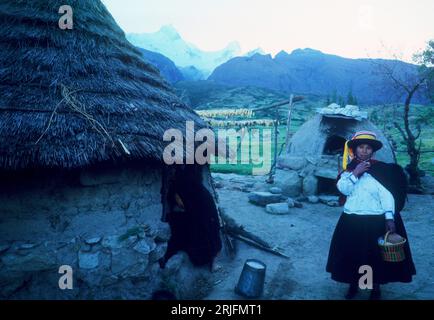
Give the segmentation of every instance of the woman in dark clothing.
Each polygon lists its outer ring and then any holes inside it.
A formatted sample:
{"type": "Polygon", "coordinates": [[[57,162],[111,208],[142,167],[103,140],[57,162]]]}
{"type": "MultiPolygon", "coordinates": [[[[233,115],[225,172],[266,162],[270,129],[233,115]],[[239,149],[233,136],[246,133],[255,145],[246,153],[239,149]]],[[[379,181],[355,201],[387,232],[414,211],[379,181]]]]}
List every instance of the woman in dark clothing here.
{"type": "Polygon", "coordinates": [[[400,213],[405,203],[407,182],[402,168],[398,165],[385,163],[372,159],[373,152],[381,149],[382,145],[373,132],[357,132],[351,140],[347,142],[346,149],[354,152],[352,161],[346,166],[346,152],[344,152],[344,171],[338,176],[337,187],[342,194],[345,203],[343,212],[337,224],[332,238],[326,270],[331,273],[332,280],[350,284],[346,297],[351,300],[358,292],[359,270],[361,266],[367,265],[372,268],[374,284],[370,299],[377,299],[381,298],[380,285],[392,282],[411,282],[416,272],[412,258],[406,231],[400,213]],[[395,232],[407,239],[405,246],[406,259],[401,262],[383,262],[378,244],[378,238],[382,237],[386,231],[395,232]]]}
{"type": "Polygon", "coordinates": [[[164,267],[165,263],[176,253],[181,250],[187,253],[191,262],[196,266],[208,265],[212,268],[213,260],[222,247],[219,233],[220,226],[217,209],[213,197],[205,187],[202,182],[201,170],[198,166],[192,165],[187,165],[178,169],[173,182],[168,193],[168,199],[172,206],[168,219],[172,235],[168,243],[168,247],[165,255],[160,262],[160,266],[164,267]]]}

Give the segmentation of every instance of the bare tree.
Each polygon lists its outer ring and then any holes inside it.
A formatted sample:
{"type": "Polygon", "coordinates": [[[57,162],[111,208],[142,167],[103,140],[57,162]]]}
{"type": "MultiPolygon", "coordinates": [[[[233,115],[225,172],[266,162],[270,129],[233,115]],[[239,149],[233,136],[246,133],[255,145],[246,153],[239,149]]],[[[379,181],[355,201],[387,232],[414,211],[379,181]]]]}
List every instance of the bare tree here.
{"type": "Polygon", "coordinates": [[[399,68],[399,64],[387,62],[376,62],[377,70],[402,98],[404,97],[403,127],[396,121],[392,122],[400,133],[406,145],[407,151],[410,161],[406,168],[409,175],[409,181],[410,187],[414,190],[421,190],[420,171],[418,167],[421,151],[421,142],[420,138],[421,132],[421,127],[419,123],[414,126],[410,125],[409,116],[412,100],[417,92],[431,96],[431,87],[434,76],[434,72],[432,64],[433,61],[434,41],[430,41],[427,48],[421,53],[415,55],[413,60],[419,64],[419,70],[399,68]]]}

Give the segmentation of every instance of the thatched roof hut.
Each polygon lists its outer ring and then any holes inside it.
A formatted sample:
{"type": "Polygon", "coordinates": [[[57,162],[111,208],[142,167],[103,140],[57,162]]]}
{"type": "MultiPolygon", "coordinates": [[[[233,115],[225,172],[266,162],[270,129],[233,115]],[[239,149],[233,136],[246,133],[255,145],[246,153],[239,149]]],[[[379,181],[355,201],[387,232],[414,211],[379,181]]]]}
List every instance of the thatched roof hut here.
{"type": "Polygon", "coordinates": [[[187,106],[177,98],[168,84],[159,76],[159,72],[142,58],[141,53],[125,39],[124,33],[101,2],[76,0],[68,1],[73,10],[73,30],[61,30],[57,23],[61,16],[58,11],[63,2],[55,0],[27,1],[11,1],[0,2],[0,61],[0,168],[5,169],[36,167],[50,167],[69,168],[80,167],[103,161],[116,159],[125,155],[125,149],[129,151],[131,159],[161,159],[163,147],[162,133],[168,128],[178,128],[185,131],[185,120],[194,120],[199,128],[204,125],[200,118],[187,106]]]}
{"type": "Polygon", "coordinates": [[[204,123],[195,112],[177,98],[172,89],[160,76],[158,71],[143,59],[141,53],[126,40],[124,34],[100,0],[72,0],[67,2],[73,8],[73,30],[60,30],[58,9],[64,1],[52,0],[0,1],[0,204],[0,298],[28,299],[107,298],[140,299],[152,297],[153,292],[169,281],[178,285],[176,294],[181,298],[198,298],[194,281],[210,277],[195,276],[202,271],[192,268],[182,273],[191,264],[184,254],[178,255],[165,270],[158,266],[169,245],[172,254],[184,248],[179,244],[194,230],[195,242],[187,244],[196,254],[196,262],[208,262],[221,248],[216,202],[208,167],[200,166],[179,170],[163,164],[162,158],[164,146],[163,133],[168,129],[186,130],[186,120],[194,121],[196,130],[205,127],[204,123]],[[170,217],[174,192],[179,192],[189,216],[188,231],[181,229],[170,217]],[[61,267],[71,267],[73,291],[60,287],[61,267]],[[172,227],[177,228],[177,242],[171,236],[172,227]]]}

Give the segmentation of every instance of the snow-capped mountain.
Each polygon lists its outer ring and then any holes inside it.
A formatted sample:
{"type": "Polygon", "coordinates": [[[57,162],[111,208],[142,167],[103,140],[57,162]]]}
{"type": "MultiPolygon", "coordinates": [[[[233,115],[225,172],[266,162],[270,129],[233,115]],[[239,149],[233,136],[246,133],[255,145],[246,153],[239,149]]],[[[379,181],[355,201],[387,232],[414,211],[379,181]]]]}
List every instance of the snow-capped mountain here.
{"type": "Polygon", "coordinates": [[[243,55],[249,57],[250,57],[258,53],[258,54],[265,55],[266,55],[265,51],[261,48],[259,47],[250,51],[243,55]]]}
{"type": "Polygon", "coordinates": [[[182,38],[174,27],[170,25],[162,26],[156,33],[127,34],[127,39],[134,45],[152,51],[160,53],[172,60],[178,67],[188,67],[193,66],[198,69],[206,76],[207,76],[218,66],[236,56],[240,56],[240,45],[236,42],[231,42],[224,49],[216,51],[204,51],[200,49],[193,44],[187,42],[182,38]]]}

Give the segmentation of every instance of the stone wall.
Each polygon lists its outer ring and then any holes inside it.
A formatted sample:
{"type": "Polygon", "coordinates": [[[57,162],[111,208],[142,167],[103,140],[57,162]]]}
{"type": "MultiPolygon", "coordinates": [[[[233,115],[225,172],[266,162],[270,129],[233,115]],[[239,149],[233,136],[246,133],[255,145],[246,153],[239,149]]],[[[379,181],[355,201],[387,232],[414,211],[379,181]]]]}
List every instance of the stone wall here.
{"type": "Polygon", "coordinates": [[[296,197],[302,195],[307,196],[316,195],[318,192],[318,178],[324,178],[333,180],[337,177],[339,170],[339,164],[340,158],[337,156],[329,156],[325,155],[319,156],[308,155],[304,156],[294,156],[286,155],[278,158],[277,168],[274,180],[275,186],[281,188],[282,192],[285,196],[296,197]]]}
{"type": "MultiPolygon", "coordinates": [[[[14,180],[0,182],[0,299],[149,299],[153,291],[159,289],[172,289],[179,297],[191,295],[187,288],[176,289],[166,287],[171,283],[177,284],[182,268],[194,269],[183,254],[174,258],[166,271],[159,268],[158,259],[164,255],[170,235],[169,225],[161,221],[161,167],[148,166],[143,168],[105,169],[94,169],[65,174],[61,172],[46,172],[14,180]],[[70,265],[73,271],[73,289],[60,290],[59,285],[59,268],[63,265],[70,265]]],[[[191,272],[193,282],[199,271],[191,272]]]]}

